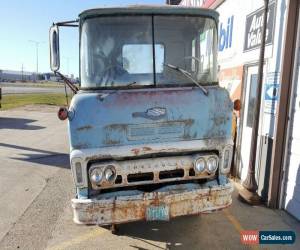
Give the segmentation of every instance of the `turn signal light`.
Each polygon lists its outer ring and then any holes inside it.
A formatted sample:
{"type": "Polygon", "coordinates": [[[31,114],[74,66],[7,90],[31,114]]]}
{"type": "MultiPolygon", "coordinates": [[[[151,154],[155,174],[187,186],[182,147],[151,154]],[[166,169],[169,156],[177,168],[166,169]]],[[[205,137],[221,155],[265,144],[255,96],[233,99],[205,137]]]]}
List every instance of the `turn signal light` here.
{"type": "Polygon", "coordinates": [[[236,111],[240,111],[241,109],[241,101],[238,99],[236,99],[233,104],[234,104],[234,110],[236,111]]]}
{"type": "Polygon", "coordinates": [[[61,120],[66,120],[68,117],[68,109],[64,107],[60,107],[58,113],[58,118],[61,120]]]}

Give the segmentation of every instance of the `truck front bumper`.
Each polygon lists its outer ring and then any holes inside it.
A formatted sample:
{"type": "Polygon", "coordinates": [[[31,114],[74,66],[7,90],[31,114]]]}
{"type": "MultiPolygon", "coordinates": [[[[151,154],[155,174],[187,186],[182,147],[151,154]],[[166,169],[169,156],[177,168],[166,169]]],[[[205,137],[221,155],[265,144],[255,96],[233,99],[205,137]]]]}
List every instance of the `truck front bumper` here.
{"type": "Polygon", "coordinates": [[[228,181],[221,185],[215,180],[201,184],[181,184],[165,186],[152,192],[130,191],[120,191],[112,193],[105,193],[91,199],[72,199],[72,204],[74,215],[74,222],[80,224],[94,224],[103,225],[116,224],[140,220],[167,220],[179,216],[203,213],[222,209],[227,207],[232,203],[231,194],[233,190],[232,184],[228,181]]]}

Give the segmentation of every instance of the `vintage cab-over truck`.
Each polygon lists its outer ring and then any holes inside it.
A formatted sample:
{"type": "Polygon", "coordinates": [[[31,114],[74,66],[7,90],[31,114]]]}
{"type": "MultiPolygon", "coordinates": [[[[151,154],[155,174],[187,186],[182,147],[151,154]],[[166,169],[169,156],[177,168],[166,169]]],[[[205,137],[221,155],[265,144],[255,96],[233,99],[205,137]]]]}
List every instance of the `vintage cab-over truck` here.
{"type": "Polygon", "coordinates": [[[59,111],[61,119],[68,118],[70,145],[70,163],[76,189],[76,196],[72,201],[75,223],[109,225],[139,220],[167,220],[178,216],[208,212],[225,208],[231,204],[232,185],[227,177],[230,169],[233,146],[231,135],[232,107],[228,92],[217,84],[217,35],[218,13],[212,10],[197,8],[186,8],[170,6],[133,6],[124,8],[103,8],[86,10],[80,14],[78,20],[53,24],[50,30],[50,49],[52,70],[67,80],[59,71],[59,26],[72,26],[79,27],[80,47],[80,88],[71,87],[76,94],[72,99],[70,106],[59,111]]]}

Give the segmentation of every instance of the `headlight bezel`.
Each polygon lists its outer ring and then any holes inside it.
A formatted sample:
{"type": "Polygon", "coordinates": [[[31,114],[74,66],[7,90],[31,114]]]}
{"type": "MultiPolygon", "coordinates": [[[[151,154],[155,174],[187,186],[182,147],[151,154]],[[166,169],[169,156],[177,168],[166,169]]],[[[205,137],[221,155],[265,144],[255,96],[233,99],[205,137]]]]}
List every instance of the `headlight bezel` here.
{"type": "Polygon", "coordinates": [[[215,174],[219,167],[219,159],[218,155],[214,154],[202,154],[204,155],[199,155],[195,158],[194,163],[194,170],[197,176],[198,175],[202,175],[206,174],[211,175],[215,174]],[[216,162],[216,168],[212,171],[208,169],[208,160],[210,159],[214,159],[216,162]],[[197,162],[199,162],[200,161],[204,161],[205,163],[205,168],[201,171],[200,172],[197,168],[197,162]]]}
{"type": "Polygon", "coordinates": [[[85,165],[83,160],[81,159],[83,158],[75,157],[72,159],[71,160],[71,168],[72,172],[73,180],[77,188],[78,187],[83,187],[85,184],[85,180],[84,178],[85,174],[84,169],[85,171],[85,165]]]}
{"type": "Polygon", "coordinates": [[[89,168],[89,180],[93,188],[98,188],[102,186],[111,186],[113,185],[115,181],[117,176],[116,167],[112,164],[108,164],[104,165],[94,164],[89,168]],[[101,179],[98,184],[92,180],[92,175],[95,170],[101,172],[101,179]],[[113,175],[112,179],[108,180],[105,173],[108,169],[109,171],[110,169],[113,174],[112,177],[113,175]]]}
{"type": "Polygon", "coordinates": [[[222,174],[228,174],[230,171],[232,162],[233,150],[233,146],[231,145],[226,145],[223,150],[222,155],[222,162],[221,167],[220,169],[222,174]],[[226,158],[224,157],[228,157],[228,160],[224,159],[226,158]],[[228,155],[227,153],[225,152],[228,152],[228,155]],[[227,156],[225,155],[227,154],[227,156]]]}

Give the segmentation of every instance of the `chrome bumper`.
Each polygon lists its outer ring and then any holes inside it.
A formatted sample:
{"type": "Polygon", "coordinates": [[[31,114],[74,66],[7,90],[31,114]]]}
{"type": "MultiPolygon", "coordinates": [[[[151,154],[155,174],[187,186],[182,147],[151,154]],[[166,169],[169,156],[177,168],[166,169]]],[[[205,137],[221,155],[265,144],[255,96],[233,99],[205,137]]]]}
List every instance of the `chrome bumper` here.
{"type": "Polygon", "coordinates": [[[149,193],[138,191],[122,191],[111,193],[102,194],[92,199],[72,199],[72,204],[74,215],[74,222],[78,224],[96,224],[101,225],[116,224],[140,220],[151,220],[147,214],[148,207],[157,207],[162,206],[168,209],[168,219],[179,216],[203,213],[221,209],[228,207],[232,203],[231,194],[234,188],[230,182],[220,186],[216,180],[204,184],[182,184],[166,186],[149,193]]]}

